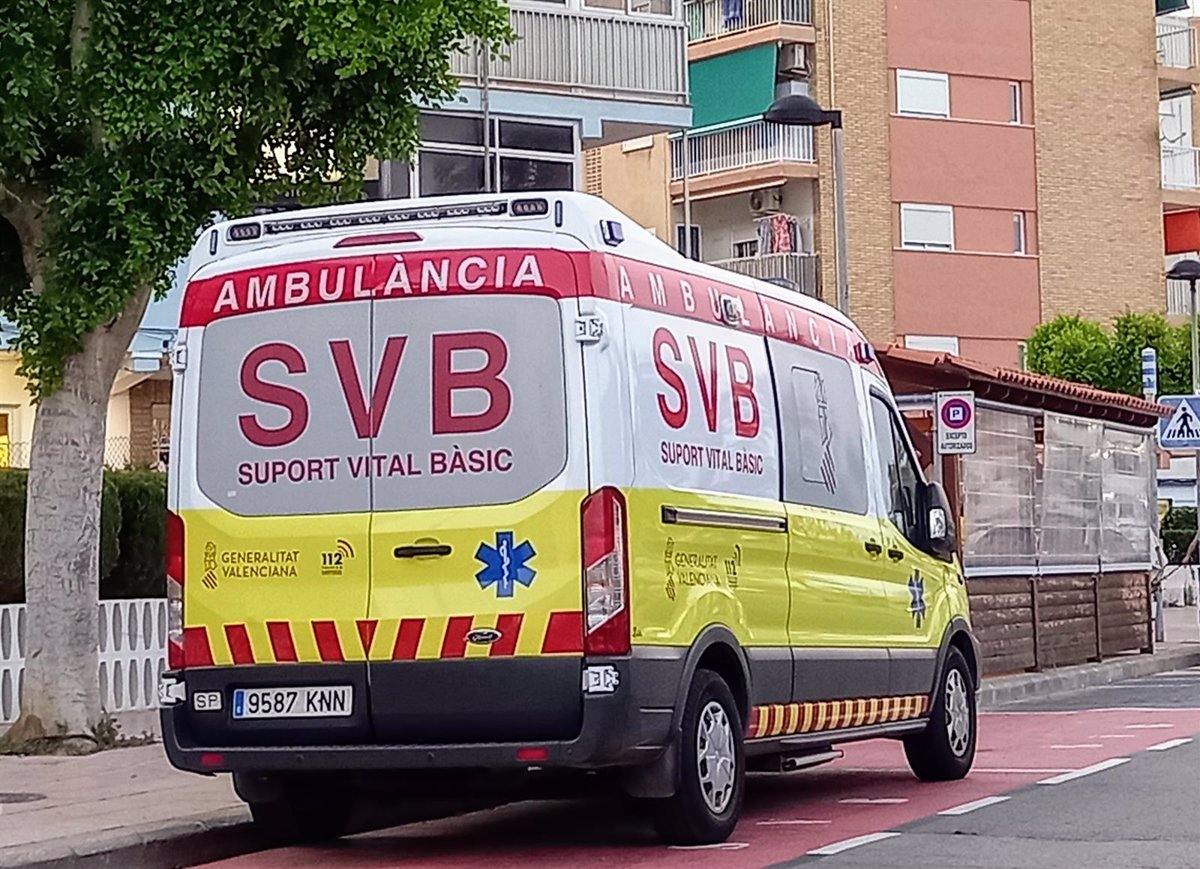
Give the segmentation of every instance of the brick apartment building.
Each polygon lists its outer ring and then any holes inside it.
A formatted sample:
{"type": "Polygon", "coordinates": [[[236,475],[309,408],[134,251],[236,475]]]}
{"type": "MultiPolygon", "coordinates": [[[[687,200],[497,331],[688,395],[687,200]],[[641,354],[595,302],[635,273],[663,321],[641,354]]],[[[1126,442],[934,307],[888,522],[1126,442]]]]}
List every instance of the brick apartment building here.
{"type": "Polygon", "coordinates": [[[681,243],[685,174],[692,213],[694,256],[738,271],[788,282],[832,302],[836,286],[831,141],[827,129],[781,128],[761,120],[766,106],[783,93],[800,92],[843,112],[851,313],[875,341],[950,351],[996,364],[1019,365],[1022,343],[1039,322],[1067,312],[1104,320],[1127,310],[1164,310],[1163,207],[1158,112],[1162,38],[1156,39],[1155,11],[1140,4],[1083,4],[1061,0],[983,0],[957,5],[928,0],[788,0],[693,0],[687,6],[693,120],[685,162],[681,137],[647,139],[606,147],[588,156],[588,186],[667,239],[681,243]]]}

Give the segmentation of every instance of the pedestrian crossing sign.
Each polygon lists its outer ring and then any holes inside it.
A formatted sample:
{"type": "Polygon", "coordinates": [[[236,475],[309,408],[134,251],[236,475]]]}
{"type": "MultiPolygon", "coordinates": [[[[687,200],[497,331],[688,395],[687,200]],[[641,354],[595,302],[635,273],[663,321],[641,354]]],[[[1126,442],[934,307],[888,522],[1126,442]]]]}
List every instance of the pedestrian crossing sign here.
{"type": "Polygon", "coordinates": [[[1158,402],[1173,408],[1172,415],[1159,420],[1158,432],[1160,447],[1169,450],[1181,450],[1200,449],[1200,396],[1161,396],[1158,402]]]}

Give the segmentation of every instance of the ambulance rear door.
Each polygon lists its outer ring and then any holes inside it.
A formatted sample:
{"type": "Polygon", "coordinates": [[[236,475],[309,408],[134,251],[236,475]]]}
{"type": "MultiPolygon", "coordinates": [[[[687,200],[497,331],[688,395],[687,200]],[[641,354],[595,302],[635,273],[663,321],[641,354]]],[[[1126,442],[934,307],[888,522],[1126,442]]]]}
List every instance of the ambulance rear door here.
{"type": "Polygon", "coordinates": [[[367,625],[372,716],[377,739],[385,742],[432,744],[568,739],[579,733],[581,718],[582,611],[580,508],[587,486],[581,351],[573,335],[576,308],[574,271],[568,252],[535,246],[554,238],[549,233],[472,230],[464,250],[465,229],[424,232],[420,248],[377,260],[377,273],[389,277],[375,303],[373,329],[376,402],[388,401],[378,412],[371,467],[374,511],[371,535],[372,577],[367,625]]]}
{"type": "Polygon", "coordinates": [[[189,288],[183,320],[189,331],[180,423],[189,446],[176,457],[187,463],[180,472],[180,511],[186,546],[184,654],[194,736],[205,744],[309,744],[366,740],[370,733],[363,626],[368,607],[371,480],[361,467],[369,460],[370,444],[361,431],[363,394],[371,389],[370,349],[372,301],[352,288],[369,286],[373,258],[335,256],[326,242],[257,254],[254,265],[219,263],[198,275],[189,288]],[[319,304],[322,285],[330,300],[319,304]]]}

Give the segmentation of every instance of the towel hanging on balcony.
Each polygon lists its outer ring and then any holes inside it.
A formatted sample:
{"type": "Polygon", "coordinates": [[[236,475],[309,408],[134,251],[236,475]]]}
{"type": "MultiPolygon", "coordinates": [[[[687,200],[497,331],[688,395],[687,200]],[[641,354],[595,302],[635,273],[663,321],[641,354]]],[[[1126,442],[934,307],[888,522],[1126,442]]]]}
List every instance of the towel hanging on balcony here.
{"type": "Polygon", "coordinates": [[[722,0],[723,22],[725,28],[734,28],[741,26],[743,15],[743,0],[722,0]]]}
{"type": "Polygon", "coordinates": [[[757,221],[758,237],[758,248],[760,255],[796,252],[800,247],[800,240],[798,220],[792,216],[784,214],[777,214],[762,218],[757,221]]]}

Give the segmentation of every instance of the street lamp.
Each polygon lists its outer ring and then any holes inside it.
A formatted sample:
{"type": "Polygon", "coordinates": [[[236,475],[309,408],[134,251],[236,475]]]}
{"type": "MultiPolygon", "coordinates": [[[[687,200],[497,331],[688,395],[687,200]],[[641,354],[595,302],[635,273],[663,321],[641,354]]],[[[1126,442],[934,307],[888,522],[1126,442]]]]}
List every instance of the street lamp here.
{"type": "Polygon", "coordinates": [[[1189,285],[1191,332],[1191,358],[1192,390],[1193,394],[1200,392],[1200,371],[1198,367],[1200,360],[1198,350],[1200,343],[1197,332],[1197,283],[1200,279],[1200,261],[1193,259],[1184,259],[1173,265],[1166,275],[1166,279],[1187,281],[1189,285]]]}
{"type": "Polygon", "coordinates": [[[842,113],[838,110],[824,110],[814,99],[802,94],[789,94],[775,100],[767,110],[764,116],[765,121],[782,125],[811,127],[830,126],[834,157],[834,184],[836,237],[837,307],[844,314],[849,315],[849,294],[847,240],[845,216],[842,113]]]}

